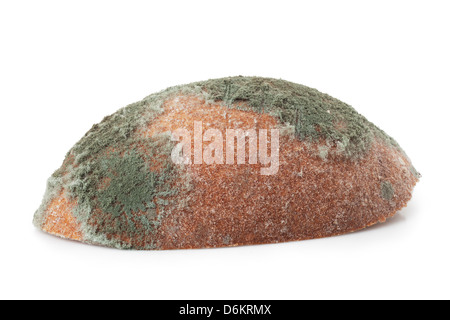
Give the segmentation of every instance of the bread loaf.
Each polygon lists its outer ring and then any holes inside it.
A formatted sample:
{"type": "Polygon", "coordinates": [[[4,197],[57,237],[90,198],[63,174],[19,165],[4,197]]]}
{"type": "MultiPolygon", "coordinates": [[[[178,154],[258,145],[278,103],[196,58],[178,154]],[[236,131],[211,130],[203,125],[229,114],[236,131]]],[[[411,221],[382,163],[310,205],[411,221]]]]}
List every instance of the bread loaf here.
{"type": "Polygon", "coordinates": [[[348,105],[316,90],[287,81],[254,77],[232,77],[177,86],[149,96],[120,110],[93,127],[69,152],[61,167],[51,176],[43,202],[34,217],[34,224],[44,231],[54,235],[87,243],[123,249],[175,249],[220,247],[284,242],[326,237],[356,231],[387,220],[406,205],[420,176],[405,153],[395,141],[348,105]]]}

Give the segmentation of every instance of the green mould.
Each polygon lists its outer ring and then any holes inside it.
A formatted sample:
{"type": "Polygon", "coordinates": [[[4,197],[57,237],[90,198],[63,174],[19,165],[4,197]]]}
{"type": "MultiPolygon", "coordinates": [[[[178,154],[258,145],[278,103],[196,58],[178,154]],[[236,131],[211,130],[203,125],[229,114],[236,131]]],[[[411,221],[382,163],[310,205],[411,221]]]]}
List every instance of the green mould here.
{"type": "Polygon", "coordinates": [[[278,118],[283,123],[295,126],[295,132],[298,138],[314,142],[322,138],[331,145],[336,146],[340,153],[346,157],[354,159],[363,156],[370,147],[375,135],[397,147],[399,146],[395,141],[371,123],[350,106],[328,95],[305,86],[282,80],[254,77],[235,77],[201,82],[196,84],[206,91],[211,99],[215,101],[222,101],[230,107],[237,102],[245,102],[245,106],[249,106],[255,111],[268,113],[278,118]]]}

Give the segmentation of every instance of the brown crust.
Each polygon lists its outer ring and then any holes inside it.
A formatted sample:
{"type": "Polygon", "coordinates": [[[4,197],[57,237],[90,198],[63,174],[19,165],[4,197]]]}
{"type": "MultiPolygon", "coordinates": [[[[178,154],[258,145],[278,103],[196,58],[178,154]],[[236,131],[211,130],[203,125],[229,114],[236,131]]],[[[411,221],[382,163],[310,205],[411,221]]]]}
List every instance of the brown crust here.
{"type": "Polygon", "coordinates": [[[42,230],[51,234],[59,236],[64,238],[81,241],[82,237],[81,229],[79,224],[76,220],[73,215],[73,210],[77,202],[68,200],[64,195],[64,190],[58,197],[52,200],[48,207],[46,211],[46,218],[44,223],[42,227],[42,230]]]}

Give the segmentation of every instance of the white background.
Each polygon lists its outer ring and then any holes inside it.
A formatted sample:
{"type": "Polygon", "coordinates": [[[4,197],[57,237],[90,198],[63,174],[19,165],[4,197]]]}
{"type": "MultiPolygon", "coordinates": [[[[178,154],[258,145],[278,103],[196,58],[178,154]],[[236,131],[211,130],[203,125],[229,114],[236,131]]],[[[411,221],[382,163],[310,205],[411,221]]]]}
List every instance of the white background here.
{"type": "Polygon", "coordinates": [[[450,7],[448,1],[231,1],[2,1],[0,5],[1,206],[0,237],[0,298],[86,299],[389,299],[450,298],[449,209],[449,112],[450,68],[449,57],[450,7]],[[408,207],[387,223],[350,235],[304,242],[225,249],[155,252],[122,251],[85,245],[46,235],[33,227],[31,221],[44,193],[47,179],[61,164],[66,153],[92,125],[121,107],[168,86],[233,75],[258,76],[281,78],[316,88],[348,103],[399,141],[423,176],[408,207]]]}

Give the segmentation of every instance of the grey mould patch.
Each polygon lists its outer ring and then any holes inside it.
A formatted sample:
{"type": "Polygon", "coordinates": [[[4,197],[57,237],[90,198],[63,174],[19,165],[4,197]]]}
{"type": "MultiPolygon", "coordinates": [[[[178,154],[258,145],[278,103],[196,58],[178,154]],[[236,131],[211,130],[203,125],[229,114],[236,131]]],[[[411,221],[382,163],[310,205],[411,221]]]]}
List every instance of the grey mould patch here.
{"type": "Polygon", "coordinates": [[[414,166],[410,165],[412,166],[409,166],[410,173],[411,172],[414,176],[415,178],[420,179],[422,177],[421,173],[420,173],[416,170],[414,166]]]}
{"type": "Polygon", "coordinates": [[[294,126],[297,137],[304,140],[313,142],[322,139],[329,143],[334,144],[342,155],[351,159],[361,158],[370,149],[375,136],[379,137],[392,146],[399,148],[398,144],[391,138],[361,115],[350,106],[328,95],[308,87],[282,80],[256,77],[232,77],[201,82],[190,85],[201,87],[202,91],[207,92],[209,100],[222,101],[230,107],[234,107],[240,102],[244,102],[254,111],[268,113],[278,118],[282,123],[294,126]]]}
{"type": "Polygon", "coordinates": [[[393,199],[395,192],[394,188],[390,182],[384,181],[381,185],[381,194],[383,198],[384,199],[389,201],[393,199]]]}
{"type": "Polygon", "coordinates": [[[99,237],[106,234],[113,245],[126,248],[129,244],[120,239],[126,238],[132,239],[137,243],[147,243],[148,236],[155,232],[159,225],[161,217],[166,214],[165,208],[169,203],[166,198],[176,194],[178,190],[172,187],[170,182],[177,178],[178,172],[170,159],[170,155],[173,145],[169,140],[169,136],[162,135],[154,138],[133,139],[115,147],[113,152],[103,152],[89,162],[89,172],[70,185],[69,192],[83,205],[90,210],[76,212],[78,220],[84,222],[83,225],[96,226],[88,232],[99,237]],[[152,169],[152,164],[159,169],[152,169]],[[92,210],[96,207],[100,210],[92,210]],[[143,148],[145,152],[140,151],[143,148]]]}
{"type": "Polygon", "coordinates": [[[223,244],[226,245],[230,245],[232,240],[232,238],[228,235],[227,235],[223,237],[223,244]]]}
{"type": "Polygon", "coordinates": [[[64,190],[67,197],[78,202],[74,214],[81,226],[83,237],[90,243],[126,249],[129,245],[111,236],[116,234],[131,235],[136,232],[136,223],[151,233],[160,223],[160,217],[154,219],[154,199],[161,198],[158,203],[164,205],[163,198],[177,190],[169,190],[170,182],[177,174],[169,160],[162,164],[162,169],[158,172],[139,175],[147,169],[146,165],[158,159],[169,159],[172,146],[169,137],[162,135],[154,139],[148,138],[141,138],[135,132],[146,125],[163,112],[162,106],[163,102],[181,90],[177,86],[152,95],[139,102],[130,105],[107,117],[100,123],[95,125],[68,153],[62,167],[54,173],[48,182],[47,189],[42,204],[35,214],[32,222],[41,229],[45,219],[45,212],[50,202],[64,190]],[[103,191],[100,187],[100,183],[109,178],[109,186],[103,191]],[[131,214],[141,211],[148,213],[130,220],[131,214]],[[99,214],[99,208],[105,210],[105,214],[99,214]],[[145,152],[138,151],[144,146],[145,152]],[[124,211],[125,215],[120,215],[119,211],[124,211]]]}

